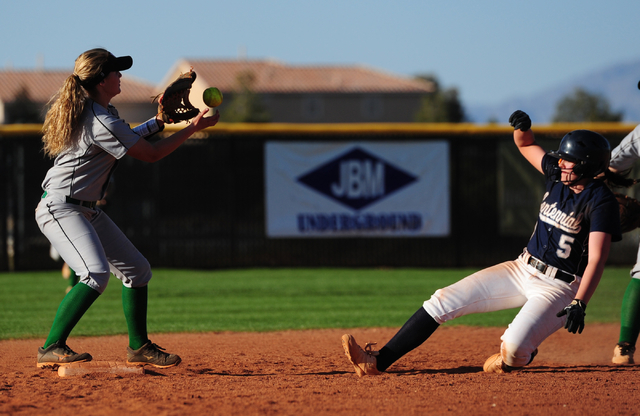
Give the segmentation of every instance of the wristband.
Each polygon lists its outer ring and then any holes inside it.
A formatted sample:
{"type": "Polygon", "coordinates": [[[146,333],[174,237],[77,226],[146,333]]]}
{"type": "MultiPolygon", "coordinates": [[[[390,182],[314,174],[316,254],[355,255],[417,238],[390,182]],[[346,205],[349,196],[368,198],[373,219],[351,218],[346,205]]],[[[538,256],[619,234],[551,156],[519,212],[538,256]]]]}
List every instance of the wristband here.
{"type": "Polygon", "coordinates": [[[156,133],[163,130],[164,126],[160,127],[158,122],[155,117],[146,122],[137,126],[132,129],[134,132],[142,137],[146,137],[156,133]]]}

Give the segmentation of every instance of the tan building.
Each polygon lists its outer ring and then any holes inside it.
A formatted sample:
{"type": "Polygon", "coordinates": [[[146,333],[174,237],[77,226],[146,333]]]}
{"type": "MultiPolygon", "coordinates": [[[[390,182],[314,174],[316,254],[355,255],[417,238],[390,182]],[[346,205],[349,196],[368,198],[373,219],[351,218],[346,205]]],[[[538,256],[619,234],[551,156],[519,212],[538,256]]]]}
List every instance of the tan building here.
{"type": "MultiPolygon", "coordinates": [[[[224,100],[220,108],[224,122],[224,112],[240,89],[239,78],[250,74],[253,80],[250,86],[251,91],[257,94],[267,113],[270,122],[293,123],[351,123],[374,122],[413,122],[424,95],[433,92],[434,87],[430,82],[398,76],[361,66],[292,66],[269,60],[189,60],[183,59],[176,62],[160,84],[156,85],[134,78],[123,71],[122,92],[111,101],[118,109],[120,116],[129,123],[136,124],[147,120],[157,113],[157,104],[152,102],[152,97],[162,92],[166,86],[180,74],[193,69],[197,75],[190,97],[191,104],[199,108],[204,108],[202,97],[203,90],[214,85],[224,93],[224,100]]],[[[55,94],[72,71],[28,70],[0,70],[0,125],[15,122],[9,119],[7,109],[21,95],[27,94],[30,101],[36,104],[43,120],[47,102],[55,94]]]]}
{"type": "Polygon", "coordinates": [[[192,90],[190,102],[196,107],[203,108],[202,93],[207,87],[218,87],[224,95],[224,102],[219,108],[224,122],[224,111],[240,88],[239,76],[250,74],[253,81],[250,86],[251,91],[258,94],[272,122],[293,123],[350,123],[373,122],[413,122],[424,95],[433,92],[434,86],[429,82],[394,75],[362,66],[290,66],[271,60],[197,60],[183,59],[175,63],[160,85],[167,85],[180,74],[192,69],[198,74],[192,90]]]}
{"type": "MultiPolygon", "coordinates": [[[[34,70],[0,70],[0,124],[5,124],[15,122],[8,119],[8,108],[21,96],[27,95],[30,101],[34,103],[40,114],[42,122],[46,111],[47,103],[63,84],[66,78],[70,75],[72,70],[66,71],[34,70]]],[[[132,124],[137,124],[154,116],[157,112],[157,104],[152,103],[152,98],[155,94],[155,86],[124,74],[121,82],[122,92],[111,101],[117,107],[120,117],[132,124]]]]}

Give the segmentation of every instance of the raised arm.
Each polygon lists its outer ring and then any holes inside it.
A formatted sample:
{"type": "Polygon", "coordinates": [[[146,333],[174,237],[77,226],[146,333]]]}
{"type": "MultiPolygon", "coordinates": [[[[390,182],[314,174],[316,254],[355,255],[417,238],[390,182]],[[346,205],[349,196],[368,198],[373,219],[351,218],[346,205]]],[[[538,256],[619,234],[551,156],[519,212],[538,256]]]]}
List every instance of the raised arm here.
{"type": "Polygon", "coordinates": [[[514,128],[514,141],[520,152],[536,169],[542,173],[542,159],[546,153],[544,149],[538,145],[531,129],[531,121],[528,115],[524,112],[520,110],[516,110],[509,118],[509,122],[514,128]]]}
{"type": "Polygon", "coordinates": [[[206,109],[196,116],[190,124],[183,129],[166,138],[154,143],[149,142],[144,138],[140,138],[136,144],[128,150],[127,154],[137,159],[147,162],[155,162],[167,156],[175,150],[190,137],[195,133],[208,127],[214,126],[218,121],[220,117],[218,110],[214,115],[207,117],[203,116],[209,111],[206,109]]]}

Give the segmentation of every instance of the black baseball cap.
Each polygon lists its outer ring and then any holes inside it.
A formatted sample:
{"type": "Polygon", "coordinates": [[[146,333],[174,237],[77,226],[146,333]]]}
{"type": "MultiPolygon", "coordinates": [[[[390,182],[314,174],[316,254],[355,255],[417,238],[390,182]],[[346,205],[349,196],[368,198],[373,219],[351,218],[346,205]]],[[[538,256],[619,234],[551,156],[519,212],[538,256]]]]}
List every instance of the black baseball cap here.
{"type": "Polygon", "coordinates": [[[133,64],[133,60],[131,56],[126,56],[116,57],[112,54],[110,52],[107,62],[103,65],[102,69],[102,73],[106,76],[109,72],[120,71],[126,70],[131,68],[133,64]]]}
{"type": "Polygon", "coordinates": [[[131,56],[125,56],[117,57],[110,53],[107,60],[102,66],[99,74],[93,78],[86,80],[82,81],[82,85],[86,88],[91,88],[95,86],[101,82],[109,73],[116,71],[123,71],[131,68],[133,64],[133,60],[131,56]]]}

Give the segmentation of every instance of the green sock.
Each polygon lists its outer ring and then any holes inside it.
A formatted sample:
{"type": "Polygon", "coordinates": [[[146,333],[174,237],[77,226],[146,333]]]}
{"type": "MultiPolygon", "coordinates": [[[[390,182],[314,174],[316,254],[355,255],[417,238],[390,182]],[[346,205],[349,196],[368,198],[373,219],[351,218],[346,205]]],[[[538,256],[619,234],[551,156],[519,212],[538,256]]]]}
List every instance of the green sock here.
{"type": "Polygon", "coordinates": [[[125,317],[127,323],[129,338],[129,347],[136,350],[143,346],[148,341],[147,326],[147,313],[148,291],[148,286],[133,288],[128,288],[123,285],[122,294],[122,300],[125,317]]]}
{"type": "Polygon", "coordinates": [[[629,342],[630,344],[635,346],[640,330],[640,279],[632,278],[624,294],[621,310],[621,324],[619,342],[629,342]]]}
{"type": "Polygon", "coordinates": [[[69,270],[70,272],[68,286],[71,288],[75,286],[78,283],[79,279],[79,278],[73,269],[70,268],[69,270]]]}
{"type": "Polygon", "coordinates": [[[59,306],[51,329],[48,337],[45,343],[44,348],[48,347],[52,344],[58,341],[66,342],[69,335],[75,326],[84,314],[99,296],[99,292],[84,284],[78,284],[65,296],[59,306]]]}

